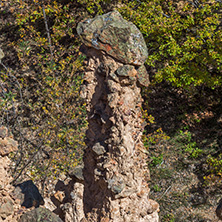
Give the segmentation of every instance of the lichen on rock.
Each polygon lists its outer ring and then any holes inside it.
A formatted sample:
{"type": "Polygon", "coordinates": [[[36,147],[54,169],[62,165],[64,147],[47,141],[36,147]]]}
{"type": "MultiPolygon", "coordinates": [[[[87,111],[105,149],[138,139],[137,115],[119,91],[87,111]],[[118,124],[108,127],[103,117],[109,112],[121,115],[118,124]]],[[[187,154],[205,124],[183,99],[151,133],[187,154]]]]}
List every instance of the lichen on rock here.
{"type": "Polygon", "coordinates": [[[138,29],[134,24],[123,19],[118,11],[113,11],[106,14],[98,16],[93,19],[88,19],[78,24],[77,30],[78,34],[82,37],[83,42],[88,46],[95,48],[99,50],[104,50],[108,54],[121,62],[125,64],[132,64],[138,66],[143,64],[147,58],[148,54],[147,48],[145,42],[141,33],[138,29]]]}

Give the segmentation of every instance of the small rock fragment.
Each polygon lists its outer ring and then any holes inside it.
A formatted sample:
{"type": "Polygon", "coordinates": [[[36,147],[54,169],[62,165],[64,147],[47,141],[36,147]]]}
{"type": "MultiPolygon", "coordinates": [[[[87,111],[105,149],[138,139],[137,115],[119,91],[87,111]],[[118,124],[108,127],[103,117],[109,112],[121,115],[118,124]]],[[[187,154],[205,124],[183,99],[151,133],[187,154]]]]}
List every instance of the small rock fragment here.
{"type": "Polygon", "coordinates": [[[99,142],[95,144],[92,148],[93,152],[97,155],[103,155],[106,151],[104,146],[102,146],[99,142]]]}
{"type": "Polygon", "coordinates": [[[84,166],[80,165],[78,166],[76,166],[70,173],[69,171],[69,175],[71,178],[75,178],[78,182],[83,182],[84,180],[83,174],[83,170],[84,166]]]}
{"type": "Polygon", "coordinates": [[[137,75],[138,83],[139,81],[140,85],[145,86],[147,87],[150,83],[149,76],[146,69],[144,65],[141,65],[137,70],[137,75]]]}
{"type": "Polygon", "coordinates": [[[62,221],[57,215],[45,208],[36,208],[36,209],[29,211],[22,215],[19,221],[20,222],[52,222],[62,222],[62,221]]]}
{"type": "Polygon", "coordinates": [[[11,215],[12,213],[13,215],[14,210],[12,201],[9,199],[7,199],[6,198],[5,203],[3,203],[0,207],[0,217],[2,217],[4,219],[11,215]]]}
{"type": "Polygon", "coordinates": [[[4,59],[4,55],[5,56],[3,51],[0,47],[0,62],[3,57],[4,59]]]}

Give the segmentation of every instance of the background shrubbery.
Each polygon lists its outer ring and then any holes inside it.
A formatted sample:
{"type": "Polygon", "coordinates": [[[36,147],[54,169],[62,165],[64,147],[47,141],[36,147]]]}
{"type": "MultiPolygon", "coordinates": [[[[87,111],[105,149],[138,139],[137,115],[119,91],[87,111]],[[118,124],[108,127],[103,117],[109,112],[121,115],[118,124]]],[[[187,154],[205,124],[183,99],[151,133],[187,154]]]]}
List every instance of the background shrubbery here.
{"type": "MultiPolygon", "coordinates": [[[[97,0],[4,0],[0,3],[1,7],[0,16],[1,20],[0,27],[1,32],[0,45],[5,53],[5,57],[0,67],[0,124],[8,126],[12,131],[19,144],[19,151],[10,157],[15,161],[12,167],[15,183],[26,176],[41,183],[43,191],[48,178],[58,178],[61,173],[68,172],[81,161],[84,148],[84,137],[87,126],[85,105],[79,96],[80,88],[83,81],[84,69],[84,57],[79,51],[80,42],[76,30],[77,23],[87,17],[92,17],[116,9],[128,20],[136,24],[143,34],[149,50],[149,56],[146,62],[146,67],[152,80],[151,87],[143,89],[144,102],[143,107],[143,116],[147,123],[143,138],[148,155],[148,163],[152,171],[163,164],[165,159],[172,155],[179,159],[187,159],[198,162],[200,169],[198,173],[206,186],[217,185],[221,184],[221,121],[222,47],[222,32],[221,28],[222,16],[221,9],[222,5],[220,1],[200,1],[124,0],[107,1],[97,0]]],[[[167,222],[173,217],[171,212],[166,212],[164,217],[167,222]]],[[[159,185],[153,184],[154,190],[161,192],[159,185]]],[[[171,175],[168,170],[166,175],[171,175]]]]}

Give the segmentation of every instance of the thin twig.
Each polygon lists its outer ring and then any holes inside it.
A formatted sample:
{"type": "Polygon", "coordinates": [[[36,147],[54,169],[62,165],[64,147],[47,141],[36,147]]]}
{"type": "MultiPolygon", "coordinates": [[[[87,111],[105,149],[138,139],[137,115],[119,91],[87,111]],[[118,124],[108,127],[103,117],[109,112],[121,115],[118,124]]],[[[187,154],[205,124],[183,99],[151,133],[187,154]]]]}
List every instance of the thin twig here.
{"type": "Polygon", "coordinates": [[[21,89],[21,87],[17,79],[14,75],[12,75],[8,68],[1,62],[3,61],[0,61],[0,64],[4,67],[8,74],[5,75],[9,75],[7,76],[12,77],[15,81],[19,88],[20,97],[23,105],[23,99],[21,89]]]}
{"type": "Polygon", "coordinates": [[[34,160],[34,158],[41,149],[41,148],[43,144],[43,142],[40,142],[42,143],[38,146],[37,150],[28,161],[22,168],[19,173],[15,176],[12,177],[14,178],[13,181],[10,183],[14,184],[15,184],[15,183],[19,177],[20,177],[25,168],[34,160]]]}
{"type": "Polygon", "coordinates": [[[172,16],[170,15],[168,15],[162,12],[157,11],[159,10],[154,9],[156,12],[162,14],[164,17],[169,18],[172,16]]]}
{"type": "Polygon", "coordinates": [[[47,19],[45,11],[44,5],[42,2],[41,5],[43,13],[44,21],[47,34],[49,45],[51,56],[51,60],[53,60],[53,56],[52,43],[50,33],[48,26],[47,19]]]}
{"type": "Polygon", "coordinates": [[[139,8],[139,6],[142,2],[139,0],[135,0],[139,3],[132,9],[135,10],[138,6],[139,8]]]}
{"type": "Polygon", "coordinates": [[[195,8],[199,8],[199,7],[203,8],[203,7],[199,1],[197,0],[191,1],[187,0],[187,2],[188,2],[194,6],[195,8]]]}
{"type": "Polygon", "coordinates": [[[165,194],[171,189],[171,186],[169,186],[166,190],[160,197],[160,198],[157,199],[158,201],[162,199],[165,194]]]}

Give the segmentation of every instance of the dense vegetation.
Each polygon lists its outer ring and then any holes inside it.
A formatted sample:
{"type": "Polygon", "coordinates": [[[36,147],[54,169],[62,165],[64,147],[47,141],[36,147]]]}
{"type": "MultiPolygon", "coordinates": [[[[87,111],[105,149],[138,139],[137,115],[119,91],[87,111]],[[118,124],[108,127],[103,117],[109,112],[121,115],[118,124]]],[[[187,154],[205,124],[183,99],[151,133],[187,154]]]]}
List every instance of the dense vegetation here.
{"type": "Polygon", "coordinates": [[[156,0],[154,1],[146,1],[138,3],[138,1],[133,1],[121,8],[121,12],[134,23],[139,27],[146,40],[150,55],[147,61],[147,65],[153,68],[156,80],[161,81],[164,79],[179,87],[206,85],[214,88],[215,87],[221,85],[222,46],[221,33],[222,35],[221,24],[221,2],[201,1],[190,2],[188,1],[164,1],[156,0]]]}
{"type": "MultiPolygon", "coordinates": [[[[87,126],[84,102],[80,99],[79,94],[84,73],[84,56],[79,51],[80,42],[76,30],[77,23],[87,17],[93,17],[116,8],[128,20],[136,24],[144,36],[149,50],[149,56],[146,62],[146,67],[152,80],[151,87],[143,89],[144,102],[143,113],[148,124],[144,133],[144,141],[148,154],[148,163],[153,171],[169,155],[173,155],[179,159],[200,160],[200,165],[207,165],[198,172],[205,186],[212,185],[221,186],[222,169],[221,142],[221,119],[222,51],[222,5],[221,1],[172,1],[154,0],[150,1],[140,0],[10,0],[3,0],[1,4],[0,45],[5,54],[0,67],[0,110],[1,124],[9,126],[19,143],[19,151],[11,157],[15,163],[12,167],[15,183],[27,176],[32,179],[40,182],[44,191],[44,185],[49,178],[58,178],[61,173],[68,172],[81,161],[84,145],[84,133],[87,126]],[[170,153],[163,149],[163,145],[171,149],[170,153]]],[[[173,217],[164,215],[166,221],[173,221],[173,217]]],[[[154,191],[159,192],[158,184],[154,184],[154,191]]]]}

